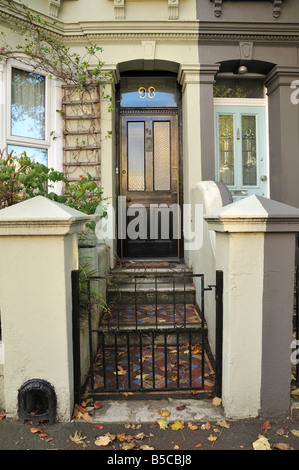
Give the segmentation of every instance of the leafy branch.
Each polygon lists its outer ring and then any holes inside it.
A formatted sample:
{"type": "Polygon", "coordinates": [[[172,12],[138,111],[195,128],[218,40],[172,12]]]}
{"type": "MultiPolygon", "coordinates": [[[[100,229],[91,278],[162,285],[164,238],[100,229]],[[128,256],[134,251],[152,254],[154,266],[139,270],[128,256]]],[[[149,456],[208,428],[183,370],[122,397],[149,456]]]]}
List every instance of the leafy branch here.
{"type": "Polygon", "coordinates": [[[17,4],[12,0],[1,0],[1,5],[9,8],[13,15],[17,17],[20,21],[15,21],[11,26],[12,31],[18,34],[23,39],[22,44],[18,44],[14,49],[7,39],[5,34],[1,31],[0,56],[0,60],[15,59],[26,65],[32,66],[34,71],[39,70],[44,72],[51,78],[55,77],[61,80],[66,84],[70,85],[74,85],[80,88],[86,88],[101,83],[108,83],[112,80],[111,72],[103,72],[103,68],[104,62],[101,61],[97,54],[103,50],[100,46],[96,45],[85,46],[85,52],[82,57],[76,52],[72,52],[70,47],[58,41],[57,36],[54,31],[55,27],[55,22],[50,23],[37,14],[34,14],[30,8],[22,2],[17,4]],[[92,63],[96,64],[91,66],[92,63]]]}

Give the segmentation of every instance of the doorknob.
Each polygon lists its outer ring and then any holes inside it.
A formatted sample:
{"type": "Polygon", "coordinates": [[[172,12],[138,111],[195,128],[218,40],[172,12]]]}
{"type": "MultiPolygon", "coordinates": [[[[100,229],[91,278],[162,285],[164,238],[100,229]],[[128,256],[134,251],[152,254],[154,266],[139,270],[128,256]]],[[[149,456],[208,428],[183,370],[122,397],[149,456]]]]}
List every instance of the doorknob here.
{"type": "Polygon", "coordinates": [[[260,178],[261,181],[267,181],[267,176],[266,175],[262,175],[260,178]]]}
{"type": "Polygon", "coordinates": [[[126,200],[127,202],[131,202],[131,197],[127,197],[126,200]]]}

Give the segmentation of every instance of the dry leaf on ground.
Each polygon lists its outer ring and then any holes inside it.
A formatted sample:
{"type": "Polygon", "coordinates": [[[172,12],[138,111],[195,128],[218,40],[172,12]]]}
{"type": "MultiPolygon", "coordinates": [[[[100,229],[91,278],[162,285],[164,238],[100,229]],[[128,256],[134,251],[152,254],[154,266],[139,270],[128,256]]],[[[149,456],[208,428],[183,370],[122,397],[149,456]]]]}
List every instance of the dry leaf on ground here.
{"type": "Polygon", "coordinates": [[[190,422],[187,423],[189,429],[193,430],[197,430],[198,428],[198,426],[194,424],[193,424],[190,422]]]}
{"type": "Polygon", "coordinates": [[[212,401],[212,404],[215,406],[220,406],[222,402],[222,399],[217,397],[214,397],[212,401]]]}
{"type": "Polygon", "coordinates": [[[219,421],[215,424],[218,426],[229,429],[232,426],[229,424],[224,420],[221,421],[219,421]]]}
{"type": "Polygon", "coordinates": [[[154,450],[154,448],[148,445],[143,445],[138,449],[143,450],[154,450]]]}
{"type": "Polygon", "coordinates": [[[98,446],[105,446],[110,445],[108,444],[112,441],[110,437],[111,436],[104,435],[106,436],[101,436],[95,440],[95,445],[98,446]]]}
{"type": "Polygon", "coordinates": [[[94,403],[94,407],[95,409],[99,409],[103,407],[103,403],[100,401],[95,401],[94,403]]]}
{"type": "Polygon", "coordinates": [[[184,427],[184,422],[177,420],[172,424],[170,426],[172,430],[176,430],[183,429],[184,427]]]}
{"type": "Polygon", "coordinates": [[[294,430],[294,429],[290,431],[294,436],[299,437],[299,431],[298,430],[294,430]]]}
{"type": "Polygon", "coordinates": [[[255,451],[256,450],[271,450],[271,448],[268,440],[266,437],[259,435],[259,438],[252,444],[255,451]]]}
{"type": "Polygon", "coordinates": [[[273,448],[275,448],[279,450],[290,450],[290,445],[286,443],[277,443],[273,445],[273,448]]]}
{"type": "Polygon", "coordinates": [[[168,429],[169,425],[169,421],[166,419],[158,419],[157,422],[159,425],[160,429],[168,429]]]}
{"type": "Polygon", "coordinates": [[[162,417],[169,417],[171,414],[172,413],[167,410],[165,410],[159,409],[158,412],[162,417]]]}
{"type": "Polygon", "coordinates": [[[71,434],[69,437],[71,441],[77,444],[82,445],[84,446],[82,447],[86,447],[86,445],[84,441],[86,438],[86,436],[83,437],[80,431],[76,431],[73,437],[71,434]]]}

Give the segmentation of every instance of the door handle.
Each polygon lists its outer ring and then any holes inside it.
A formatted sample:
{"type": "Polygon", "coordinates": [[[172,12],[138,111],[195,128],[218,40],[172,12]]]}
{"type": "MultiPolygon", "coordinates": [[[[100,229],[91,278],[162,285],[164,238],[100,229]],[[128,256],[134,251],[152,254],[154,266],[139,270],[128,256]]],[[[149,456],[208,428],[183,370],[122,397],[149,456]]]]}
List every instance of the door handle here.
{"type": "Polygon", "coordinates": [[[127,202],[131,202],[131,197],[127,197],[126,200],[127,202]]]}
{"type": "Polygon", "coordinates": [[[261,181],[267,181],[267,176],[266,175],[262,175],[260,178],[261,181]]]}

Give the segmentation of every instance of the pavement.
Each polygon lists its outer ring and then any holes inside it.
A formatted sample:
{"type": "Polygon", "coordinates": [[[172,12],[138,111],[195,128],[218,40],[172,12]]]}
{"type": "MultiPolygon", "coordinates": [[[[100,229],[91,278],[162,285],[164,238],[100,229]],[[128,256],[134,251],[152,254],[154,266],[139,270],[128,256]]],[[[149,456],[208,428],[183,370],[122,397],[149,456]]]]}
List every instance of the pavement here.
{"type": "MultiPolygon", "coordinates": [[[[144,468],[157,464],[186,466],[196,461],[199,457],[198,450],[299,450],[299,420],[289,418],[279,419],[258,419],[230,420],[224,417],[222,407],[213,405],[211,400],[179,400],[146,400],[142,401],[130,400],[115,401],[109,400],[101,402],[102,407],[79,413],[79,417],[68,422],[58,422],[54,424],[42,424],[24,423],[5,417],[0,420],[0,450],[38,451],[61,450],[101,451],[98,457],[102,463],[144,468]]],[[[75,454],[76,458],[84,457],[83,453],[75,454]]],[[[47,454],[47,459],[55,454],[47,454]]]]}

